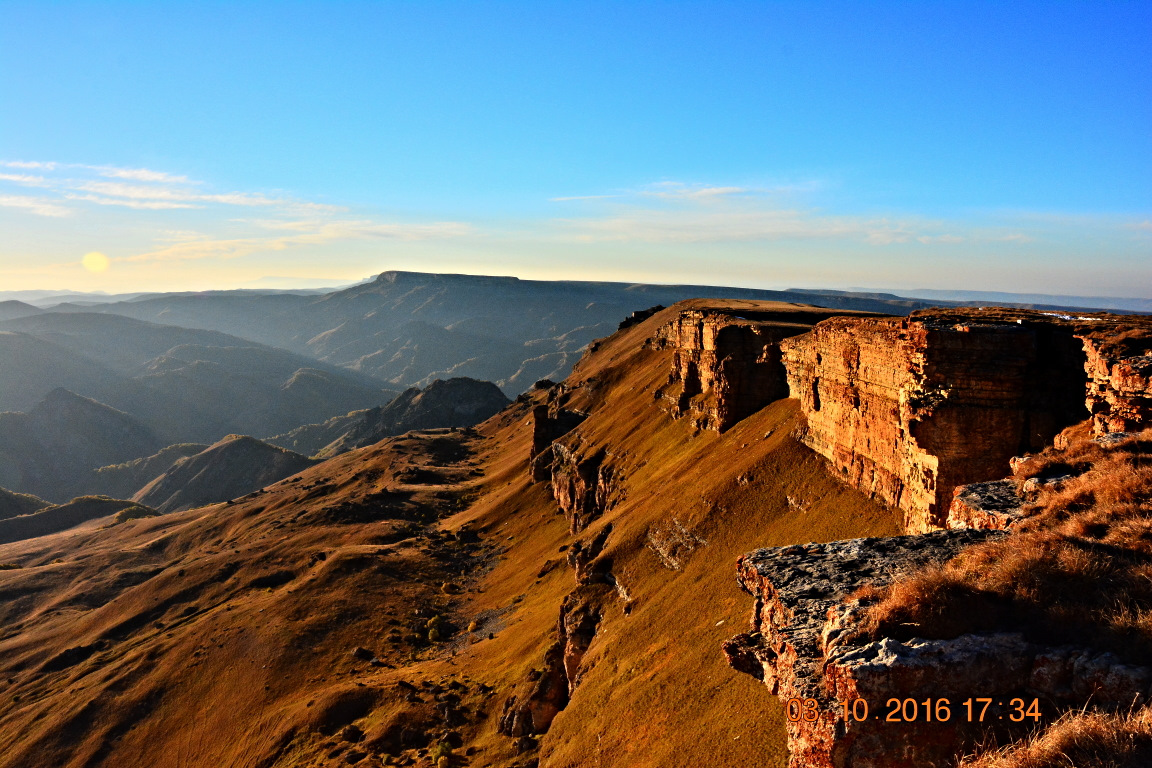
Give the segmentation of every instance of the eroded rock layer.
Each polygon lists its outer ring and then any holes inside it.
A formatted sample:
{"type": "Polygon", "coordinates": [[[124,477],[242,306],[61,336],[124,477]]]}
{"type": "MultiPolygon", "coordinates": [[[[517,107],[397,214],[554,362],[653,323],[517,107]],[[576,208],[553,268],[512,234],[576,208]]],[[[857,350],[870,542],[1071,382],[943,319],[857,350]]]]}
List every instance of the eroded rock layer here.
{"type": "Polygon", "coordinates": [[[815,323],[836,313],[809,309],[790,311],[762,311],[713,307],[685,310],[658,331],[655,346],[674,350],[673,365],[668,384],[659,394],[675,418],[688,417],[700,428],[723,431],[774,401],[788,396],[788,385],[781,357],[780,340],[806,332],[815,323]]]}
{"type": "Polygon", "coordinates": [[[1152,330],[1145,328],[1122,328],[1119,333],[1086,335],[1082,337],[1087,358],[1086,367],[1088,373],[1087,406],[1093,418],[1093,431],[1098,436],[1110,433],[1139,431],[1152,425],[1152,330]]]}
{"type": "Polygon", "coordinates": [[[849,483],[905,511],[906,530],[917,533],[944,527],[955,487],[1005,476],[1010,457],[1045,447],[1061,429],[1084,418],[1085,356],[1073,324],[1032,311],[919,311],[907,319],[869,318],[834,318],[820,323],[810,333],[781,342],[791,396],[799,398],[808,421],[803,441],[830,461],[849,483]]]}
{"type": "Polygon", "coordinates": [[[756,600],[750,632],[730,639],[723,648],[732,667],[764,681],[787,705],[790,768],[906,768],[949,763],[991,737],[1013,737],[1090,699],[1098,706],[1128,706],[1149,701],[1152,670],[1123,664],[1110,654],[1082,648],[1041,646],[1009,632],[933,640],[858,639],[854,631],[862,606],[849,595],[864,584],[885,585],[924,565],[948,560],[965,547],[1004,533],[969,529],[881,539],[864,539],[759,550],[738,561],[738,581],[756,600]]]}

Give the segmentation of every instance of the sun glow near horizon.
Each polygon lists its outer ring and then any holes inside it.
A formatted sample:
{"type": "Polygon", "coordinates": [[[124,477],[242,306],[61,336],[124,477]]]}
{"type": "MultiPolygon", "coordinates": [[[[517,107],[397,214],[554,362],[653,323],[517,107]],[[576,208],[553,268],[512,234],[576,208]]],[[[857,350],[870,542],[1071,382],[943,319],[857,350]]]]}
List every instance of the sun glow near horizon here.
{"type": "Polygon", "coordinates": [[[110,266],[110,259],[104,254],[97,251],[93,251],[85,254],[81,260],[81,264],[88,272],[97,274],[106,272],[110,266]]]}

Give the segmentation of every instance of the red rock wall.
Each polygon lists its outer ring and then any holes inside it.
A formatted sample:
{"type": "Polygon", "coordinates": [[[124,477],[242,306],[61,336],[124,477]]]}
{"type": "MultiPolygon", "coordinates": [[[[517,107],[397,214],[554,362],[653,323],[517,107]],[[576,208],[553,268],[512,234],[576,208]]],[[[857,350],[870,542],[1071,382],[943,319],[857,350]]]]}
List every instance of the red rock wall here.
{"type": "Polygon", "coordinates": [[[1083,341],[1087,357],[1086,368],[1089,378],[1085,404],[1092,415],[1094,432],[1097,436],[1114,432],[1136,432],[1152,426],[1152,354],[1148,351],[1152,346],[1152,337],[1144,337],[1144,350],[1116,349],[1105,338],[1084,336],[1083,341]]]}
{"type": "Polygon", "coordinates": [[[833,313],[740,312],[719,309],[684,310],[676,319],[658,330],[657,345],[673,350],[673,363],[668,386],[661,392],[669,410],[675,418],[690,417],[699,428],[723,431],[774,401],[788,396],[787,382],[781,359],[779,340],[807,331],[813,323],[833,313]]]}
{"type": "Polygon", "coordinates": [[[943,528],[956,486],[1004,477],[1010,457],[1045,446],[1060,429],[1083,418],[1078,393],[1083,391],[1082,354],[1071,331],[1041,321],[1029,324],[968,322],[919,312],[910,319],[834,318],[820,323],[808,334],[780,342],[791,395],[799,399],[808,422],[803,442],[828,459],[850,484],[905,511],[905,528],[911,533],[943,528]]]}

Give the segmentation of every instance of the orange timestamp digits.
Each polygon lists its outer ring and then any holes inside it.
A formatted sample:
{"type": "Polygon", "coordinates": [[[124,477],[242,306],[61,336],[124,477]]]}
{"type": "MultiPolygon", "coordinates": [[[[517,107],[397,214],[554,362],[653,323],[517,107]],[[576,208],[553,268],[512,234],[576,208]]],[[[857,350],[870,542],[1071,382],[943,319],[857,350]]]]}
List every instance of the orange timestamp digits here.
{"type": "MultiPolygon", "coordinates": [[[[889,698],[881,711],[872,713],[868,701],[860,697],[840,702],[843,720],[859,722],[870,720],[889,722],[947,722],[953,718],[952,702],[946,698],[917,700],[912,698],[889,698]]],[[[958,708],[957,717],[964,717],[967,722],[1003,721],[1022,722],[1028,717],[1038,722],[1042,716],[1038,698],[1033,698],[1030,702],[1022,698],[1013,698],[1007,701],[990,698],[967,698],[958,708]],[[997,704],[996,710],[989,714],[993,702],[997,704]]],[[[786,701],[786,717],[791,722],[813,722],[821,718],[820,701],[809,698],[791,698],[786,701]]]]}

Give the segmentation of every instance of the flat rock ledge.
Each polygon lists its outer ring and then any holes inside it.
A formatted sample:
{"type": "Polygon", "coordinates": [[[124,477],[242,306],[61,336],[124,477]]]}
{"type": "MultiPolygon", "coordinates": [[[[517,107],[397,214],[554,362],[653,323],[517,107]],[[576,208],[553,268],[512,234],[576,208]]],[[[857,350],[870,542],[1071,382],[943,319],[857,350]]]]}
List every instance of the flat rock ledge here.
{"type": "Polygon", "coordinates": [[[1012,633],[970,635],[944,640],[882,638],[869,642],[847,640],[862,608],[848,596],[863,584],[885,585],[923,565],[949,559],[965,547],[1006,534],[1000,530],[962,529],[907,536],[862,539],[757,550],[738,559],[738,581],[756,600],[750,632],[731,638],[723,648],[732,667],[761,679],[785,703],[791,768],[907,768],[953,764],[958,756],[991,739],[1014,738],[1050,721],[1064,710],[1085,705],[1127,707],[1152,700],[1152,669],[1126,665],[1110,654],[1083,648],[1040,646],[1012,633]],[[1040,713],[1013,722],[1019,711],[1040,713]],[[978,699],[992,699],[987,710],[978,699]]]}

